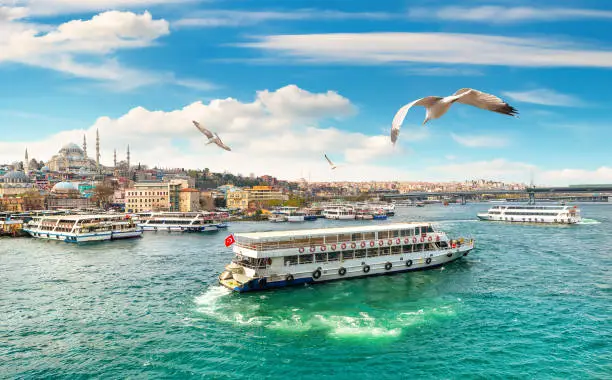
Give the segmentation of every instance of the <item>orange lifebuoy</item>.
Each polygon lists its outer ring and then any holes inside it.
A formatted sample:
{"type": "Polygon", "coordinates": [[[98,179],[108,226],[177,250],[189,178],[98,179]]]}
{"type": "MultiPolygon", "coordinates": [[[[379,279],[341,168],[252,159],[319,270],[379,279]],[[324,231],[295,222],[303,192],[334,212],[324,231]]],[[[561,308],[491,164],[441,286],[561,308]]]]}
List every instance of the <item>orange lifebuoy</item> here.
{"type": "Polygon", "coordinates": [[[440,241],[440,236],[438,235],[437,234],[436,239],[437,242],[440,241]]]}
{"type": "Polygon", "coordinates": [[[401,239],[399,238],[396,239],[396,244],[400,244],[401,243],[401,239]]]}
{"type": "Polygon", "coordinates": [[[409,238],[405,238],[404,241],[405,244],[408,244],[409,242],[409,238]]]}
{"type": "Polygon", "coordinates": [[[362,248],[366,246],[366,242],[364,241],[362,241],[360,245],[362,248]]]}
{"type": "Polygon", "coordinates": [[[341,246],[342,249],[346,249],[346,243],[342,243],[341,246]]]}
{"type": "Polygon", "coordinates": [[[391,239],[389,239],[387,243],[389,244],[387,245],[392,245],[393,244],[393,240],[391,239]]]}
{"type": "Polygon", "coordinates": [[[315,247],[310,247],[310,252],[315,252],[315,247]]]}
{"type": "Polygon", "coordinates": [[[336,246],[337,248],[336,244],[332,244],[331,247],[332,250],[336,250],[336,246]]]}
{"type": "Polygon", "coordinates": [[[374,241],[370,241],[370,246],[373,247],[374,247],[375,243],[374,241]]]}
{"type": "Polygon", "coordinates": [[[382,246],[384,244],[383,240],[379,240],[379,246],[382,246]]]}
{"type": "Polygon", "coordinates": [[[320,247],[320,251],[322,252],[326,251],[326,247],[327,246],[323,245],[320,247]]]}
{"type": "Polygon", "coordinates": [[[352,249],[356,248],[356,244],[354,241],[352,244],[351,242],[351,247],[352,249]]]}
{"type": "Polygon", "coordinates": [[[425,238],[424,240],[424,237],[421,237],[420,240],[420,242],[424,242],[425,238]]]}
{"type": "Polygon", "coordinates": [[[428,238],[429,243],[430,242],[432,241],[432,237],[430,235],[428,238]]]}
{"type": "Polygon", "coordinates": [[[415,243],[417,242],[417,238],[415,237],[414,236],[412,240],[414,244],[415,243]]]}
{"type": "Polygon", "coordinates": [[[454,242],[452,245],[452,248],[456,248],[456,244],[454,242]]]}
{"type": "Polygon", "coordinates": [[[302,247],[299,248],[299,253],[303,253],[304,252],[304,248],[302,247]]]}

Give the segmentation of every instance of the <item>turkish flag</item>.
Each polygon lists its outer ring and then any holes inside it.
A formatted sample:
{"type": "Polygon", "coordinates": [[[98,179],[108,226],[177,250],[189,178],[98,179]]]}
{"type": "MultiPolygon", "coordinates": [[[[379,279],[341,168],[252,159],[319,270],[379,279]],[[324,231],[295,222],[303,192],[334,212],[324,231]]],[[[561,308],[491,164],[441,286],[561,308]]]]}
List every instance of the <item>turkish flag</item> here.
{"type": "Polygon", "coordinates": [[[226,247],[230,247],[231,245],[235,243],[235,239],[233,233],[225,238],[225,242],[224,242],[226,247]]]}

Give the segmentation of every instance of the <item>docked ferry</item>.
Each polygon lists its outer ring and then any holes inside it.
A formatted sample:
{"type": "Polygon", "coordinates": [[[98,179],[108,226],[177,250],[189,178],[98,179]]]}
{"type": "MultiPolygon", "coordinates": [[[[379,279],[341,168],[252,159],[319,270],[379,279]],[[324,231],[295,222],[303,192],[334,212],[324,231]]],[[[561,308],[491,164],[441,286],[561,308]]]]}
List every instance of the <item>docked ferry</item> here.
{"type": "Polygon", "coordinates": [[[434,268],[465,256],[474,248],[474,240],[451,239],[443,232],[438,230],[430,223],[409,223],[285,231],[278,231],[251,233],[240,233],[233,235],[233,249],[235,256],[233,260],[218,277],[221,285],[238,292],[255,291],[301,284],[306,284],[434,268]]]}
{"type": "Polygon", "coordinates": [[[217,231],[229,227],[224,221],[230,216],[225,212],[158,212],[156,213],[151,213],[151,215],[140,220],[139,225],[145,231],[189,232],[202,232],[217,231]]]}
{"type": "Polygon", "coordinates": [[[54,240],[77,243],[85,242],[111,240],[142,237],[142,228],[138,227],[131,217],[122,215],[56,215],[54,216],[45,216],[35,217],[24,227],[24,231],[35,238],[54,240]]]}
{"type": "Polygon", "coordinates": [[[327,208],[323,210],[322,214],[326,219],[339,220],[355,220],[355,212],[352,206],[333,206],[327,208]]]}
{"type": "Polygon", "coordinates": [[[575,224],[581,222],[580,210],[577,206],[559,205],[497,205],[492,207],[485,213],[478,213],[477,216],[480,220],[528,223],[570,224],[575,224]]]}

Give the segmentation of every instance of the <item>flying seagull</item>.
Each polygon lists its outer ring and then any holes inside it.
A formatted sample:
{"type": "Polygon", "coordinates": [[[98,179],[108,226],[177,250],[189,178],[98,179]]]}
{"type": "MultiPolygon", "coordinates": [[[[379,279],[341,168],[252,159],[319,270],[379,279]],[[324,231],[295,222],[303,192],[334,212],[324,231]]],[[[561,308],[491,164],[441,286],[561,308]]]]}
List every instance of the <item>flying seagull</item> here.
{"type": "Polygon", "coordinates": [[[413,106],[424,106],[426,109],[426,117],[422,124],[424,125],[430,120],[439,118],[445,114],[453,103],[457,102],[474,106],[483,109],[511,116],[515,116],[519,113],[516,109],[496,96],[473,89],[467,88],[461,88],[452,95],[447,97],[429,96],[422,98],[405,105],[399,109],[394,118],[392,123],[391,134],[391,140],[394,145],[399,135],[400,128],[409,110],[413,106]]]}
{"type": "Polygon", "coordinates": [[[208,139],[207,145],[213,143],[222,148],[228,151],[232,151],[230,147],[224,144],[216,132],[214,134],[210,131],[202,126],[196,121],[193,121],[193,123],[197,129],[201,131],[208,139]]]}
{"type": "Polygon", "coordinates": [[[333,163],[328,157],[326,154],[324,154],[325,158],[329,164],[331,168],[331,170],[333,170],[337,168],[338,166],[333,163]]]}

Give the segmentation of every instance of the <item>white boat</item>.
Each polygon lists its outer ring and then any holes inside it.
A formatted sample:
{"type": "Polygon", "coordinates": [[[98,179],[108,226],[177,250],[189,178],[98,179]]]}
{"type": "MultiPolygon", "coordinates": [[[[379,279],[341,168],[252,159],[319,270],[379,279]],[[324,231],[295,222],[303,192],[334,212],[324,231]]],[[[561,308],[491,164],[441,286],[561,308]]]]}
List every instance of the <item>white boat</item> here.
{"type": "Polygon", "coordinates": [[[36,217],[26,224],[24,231],[36,238],[55,240],[78,243],[85,242],[111,240],[141,237],[142,233],[142,229],[127,215],[68,215],[44,216],[36,217]]]}
{"type": "Polygon", "coordinates": [[[278,212],[273,212],[268,216],[268,220],[271,222],[275,223],[282,222],[286,222],[288,219],[286,215],[278,212]]]}
{"type": "Polygon", "coordinates": [[[322,214],[326,219],[339,220],[355,220],[355,213],[353,208],[349,206],[332,206],[334,207],[329,207],[323,210],[322,214]]]}
{"type": "Polygon", "coordinates": [[[474,248],[474,241],[461,239],[451,240],[444,232],[437,230],[430,222],[391,224],[334,228],[246,233],[238,233],[234,235],[235,242],[233,249],[235,256],[231,264],[227,265],[219,277],[220,284],[238,292],[255,291],[308,283],[314,283],[434,268],[465,256],[474,248]]]}
{"type": "Polygon", "coordinates": [[[557,205],[498,205],[491,207],[486,213],[478,213],[477,216],[480,220],[529,223],[569,224],[574,224],[581,221],[580,211],[577,206],[557,205]]]}
{"type": "Polygon", "coordinates": [[[304,222],[305,213],[300,211],[298,211],[298,207],[289,206],[285,206],[277,209],[276,212],[278,213],[286,216],[286,221],[291,222],[304,222]]]}
{"type": "Polygon", "coordinates": [[[152,215],[141,218],[138,225],[145,231],[189,232],[212,232],[229,227],[224,221],[229,217],[229,213],[219,212],[160,212],[150,214],[152,215]]]}

